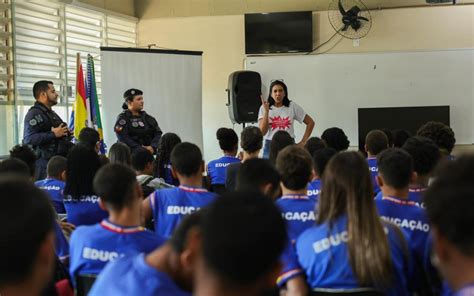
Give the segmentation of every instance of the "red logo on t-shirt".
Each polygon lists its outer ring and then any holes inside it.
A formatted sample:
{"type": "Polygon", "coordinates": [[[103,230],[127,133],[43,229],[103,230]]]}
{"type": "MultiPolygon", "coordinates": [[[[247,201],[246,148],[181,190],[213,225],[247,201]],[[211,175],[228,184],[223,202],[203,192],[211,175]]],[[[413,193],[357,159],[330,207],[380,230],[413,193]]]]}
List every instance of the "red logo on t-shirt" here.
{"type": "Polygon", "coordinates": [[[271,122],[271,126],[272,130],[279,129],[290,129],[291,123],[289,116],[283,118],[279,116],[275,116],[277,117],[270,117],[271,122]]]}

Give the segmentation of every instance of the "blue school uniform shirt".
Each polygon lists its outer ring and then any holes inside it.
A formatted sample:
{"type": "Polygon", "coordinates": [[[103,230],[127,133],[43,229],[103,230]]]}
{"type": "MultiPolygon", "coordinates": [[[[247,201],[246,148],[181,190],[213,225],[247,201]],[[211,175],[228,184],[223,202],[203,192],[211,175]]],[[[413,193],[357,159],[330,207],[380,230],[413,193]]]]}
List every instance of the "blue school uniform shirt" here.
{"type": "Polygon", "coordinates": [[[99,203],[99,197],[94,195],[88,196],[82,196],[77,200],[72,199],[71,195],[66,195],[64,198],[64,203],[67,214],[67,221],[72,224],[76,226],[87,225],[92,225],[100,222],[104,219],[108,217],[108,212],[100,208],[99,203]]]}
{"type": "Polygon", "coordinates": [[[65,185],[64,181],[48,178],[47,179],[36,181],[35,184],[37,187],[47,192],[52,202],[55,209],[58,214],[62,214],[66,213],[63,201],[63,192],[65,185]]]}
{"type": "Polygon", "coordinates": [[[415,202],[419,207],[425,208],[425,205],[423,200],[424,196],[424,192],[428,189],[426,188],[418,188],[414,189],[409,189],[409,193],[408,200],[411,201],[415,202]]]}
{"type": "Polygon", "coordinates": [[[314,225],[315,221],[315,216],[314,209],[315,211],[316,202],[303,193],[303,195],[297,194],[293,194],[289,195],[284,195],[275,202],[279,208],[286,223],[288,236],[291,242],[295,242],[298,236],[305,230],[310,227],[314,225]]]}
{"type": "Polygon", "coordinates": [[[230,156],[224,156],[220,158],[209,162],[207,167],[208,175],[209,176],[211,180],[211,184],[214,185],[219,184],[224,185],[226,180],[226,169],[229,164],[234,163],[241,162],[238,158],[230,156]]]}
{"type": "Polygon", "coordinates": [[[369,172],[370,172],[373,185],[374,195],[377,195],[380,191],[381,190],[377,183],[376,178],[376,177],[378,174],[378,170],[377,159],[374,157],[368,157],[367,160],[369,168],[369,172]]]}
{"type": "Polygon", "coordinates": [[[417,257],[415,259],[421,264],[424,260],[430,229],[426,213],[425,213],[424,209],[420,208],[415,202],[407,200],[403,200],[396,197],[383,196],[381,199],[375,201],[378,212],[382,219],[392,223],[398,226],[405,231],[408,237],[408,242],[417,257]]]}
{"type": "Polygon", "coordinates": [[[298,258],[296,254],[295,244],[288,239],[285,248],[280,256],[280,261],[282,268],[280,272],[277,277],[276,284],[280,287],[284,286],[289,280],[297,276],[305,274],[299,263],[298,258]]]}
{"type": "Polygon", "coordinates": [[[472,283],[464,287],[452,294],[454,296],[470,296],[474,295],[474,283],[472,283]]]}
{"type": "Polygon", "coordinates": [[[317,201],[319,198],[321,191],[321,179],[316,179],[308,183],[307,194],[310,199],[317,201]]]}
{"type": "Polygon", "coordinates": [[[122,258],[108,264],[103,271],[98,277],[88,296],[100,296],[104,295],[125,296],[133,295],[148,296],[158,296],[162,295],[171,296],[191,296],[191,294],[178,287],[170,277],[166,274],[147,264],[145,260],[145,254],[141,254],[134,256],[130,256],[122,258]]]}
{"type": "Polygon", "coordinates": [[[164,243],[164,239],[158,237],[153,233],[140,226],[132,227],[124,227],[114,224],[107,220],[103,220],[102,222],[95,225],[78,227],[72,234],[70,242],[70,273],[72,280],[78,275],[92,275],[99,274],[107,263],[120,257],[140,253],[149,253],[164,243]]]}
{"type": "Polygon", "coordinates": [[[55,252],[58,258],[62,261],[68,258],[69,256],[69,244],[62,230],[56,221],[55,221],[54,225],[55,239],[55,252]]]}
{"type": "Polygon", "coordinates": [[[190,187],[181,185],[179,187],[156,190],[150,197],[150,206],[152,210],[154,220],[155,232],[162,237],[169,238],[172,234],[175,228],[180,222],[184,216],[188,215],[210,204],[217,196],[217,195],[202,188],[190,187]]]}
{"type": "Polygon", "coordinates": [[[162,176],[166,183],[171,185],[178,186],[179,184],[179,180],[173,177],[172,172],[172,166],[170,162],[169,163],[165,165],[164,172],[164,176],[162,176]]]}
{"type": "MultiPolygon", "coordinates": [[[[328,223],[313,226],[301,234],[296,243],[296,250],[299,262],[305,272],[309,286],[313,289],[316,288],[339,289],[350,289],[361,288],[350,264],[348,248],[346,243],[348,239],[347,226],[347,217],[344,215],[334,221],[331,229],[328,223]]],[[[409,295],[407,279],[412,273],[410,256],[404,249],[403,244],[393,225],[385,225],[389,245],[394,269],[393,272],[394,280],[393,284],[386,293],[386,295],[409,295]]]]}

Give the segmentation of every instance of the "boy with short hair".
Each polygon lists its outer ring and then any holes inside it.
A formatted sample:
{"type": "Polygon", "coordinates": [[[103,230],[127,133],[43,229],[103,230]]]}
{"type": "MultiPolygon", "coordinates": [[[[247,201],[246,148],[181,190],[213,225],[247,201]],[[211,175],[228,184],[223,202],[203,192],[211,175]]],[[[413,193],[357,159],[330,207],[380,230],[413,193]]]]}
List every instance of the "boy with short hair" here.
{"type": "Polygon", "coordinates": [[[255,158],[248,160],[241,165],[237,173],[236,191],[245,191],[260,192],[275,201],[280,195],[280,177],[278,172],[269,160],[265,159],[255,158]]]}
{"type": "Polygon", "coordinates": [[[169,238],[183,217],[206,206],[217,198],[215,194],[207,191],[203,186],[203,179],[204,163],[200,149],[195,144],[184,142],[174,146],[171,155],[172,173],[174,177],[178,178],[180,185],[179,187],[157,190],[149,196],[143,202],[143,213],[146,220],[154,219],[155,232],[162,237],[169,238]]]}
{"type": "Polygon", "coordinates": [[[166,183],[160,178],[154,178],[153,175],[154,164],[154,160],[153,156],[149,150],[143,147],[138,147],[132,154],[132,165],[136,172],[137,176],[137,182],[141,185],[144,192],[145,197],[147,196],[156,189],[167,188],[174,187],[166,183]],[[152,188],[151,192],[145,192],[148,187],[152,188]]]}
{"type": "Polygon", "coordinates": [[[371,130],[367,135],[365,140],[365,144],[364,148],[368,155],[367,160],[372,180],[374,191],[374,195],[376,195],[380,192],[380,188],[376,182],[376,178],[378,174],[377,155],[384,150],[388,148],[388,138],[386,134],[381,130],[371,130]]]}
{"type": "Polygon", "coordinates": [[[424,208],[423,194],[427,189],[434,170],[441,156],[438,146],[430,139],[422,136],[415,136],[408,139],[405,143],[402,148],[412,156],[414,165],[414,170],[417,176],[411,180],[409,190],[409,200],[414,202],[424,208]]]}
{"type": "Polygon", "coordinates": [[[50,197],[55,209],[58,214],[65,214],[66,212],[64,205],[63,198],[63,192],[65,184],[66,177],[67,159],[62,156],[54,156],[48,161],[47,168],[47,178],[43,180],[36,181],[35,185],[41,189],[46,191],[50,197]]]}
{"type": "Polygon", "coordinates": [[[164,239],[159,237],[140,226],[142,221],[141,214],[141,206],[142,198],[141,189],[136,180],[135,173],[129,168],[119,164],[108,164],[100,169],[94,179],[94,189],[100,197],[100,207],[108,209],[109,217],[98,224],[78,227],[72,234],[70,242],[70,272],[72,280],[79,275],[98,275],[107,263],[120,257],[137,253],[148,253],[164,243],[164,239]]]}

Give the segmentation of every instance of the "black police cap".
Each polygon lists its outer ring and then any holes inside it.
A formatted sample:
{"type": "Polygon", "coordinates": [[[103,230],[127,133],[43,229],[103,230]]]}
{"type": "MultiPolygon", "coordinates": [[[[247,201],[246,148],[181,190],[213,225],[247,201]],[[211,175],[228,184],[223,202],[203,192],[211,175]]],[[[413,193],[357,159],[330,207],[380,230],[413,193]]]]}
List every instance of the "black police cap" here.
{"type": "Polygon", "coordinates": [[[124,92],[123,96],[125,100],[130,101],[132,101],[135,96],[139,95],[143,95],[143,92],[141,90],[133,88],[131,88],[124,92]]]}

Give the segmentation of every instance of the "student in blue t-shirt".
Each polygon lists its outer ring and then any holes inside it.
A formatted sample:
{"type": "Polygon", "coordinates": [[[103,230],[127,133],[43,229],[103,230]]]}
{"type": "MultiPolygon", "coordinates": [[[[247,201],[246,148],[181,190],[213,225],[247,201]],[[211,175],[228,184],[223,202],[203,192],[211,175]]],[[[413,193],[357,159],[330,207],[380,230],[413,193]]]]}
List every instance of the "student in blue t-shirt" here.
{"type": "Polygon", "coordinates": [[[46,191],[50,197],[52,202],[57,214],[65,214],[66,212],[64,205],[63,198],[63,192],[65,184],[66,177],[67,159],[62,156],[54,156],[48,161],[47,168],[47,178],[43,180],[37,181],[35,183],[36,186],[46,191]]]}
{"type": "Polygon", "coordinates": [[[284,222],[278,209],[270,199],[257,192],[235,192],[225,194],[207,208],[201,222],[201,259],[197,260],[193,295],[202,296],[220,296],[241,295],[250,296],[273,295],[266,292],[275,289],[275,276],[279,270],[279,257],[285,245],[286,239],[286,234],[284,222]]]}
{"type": "Polygon", "coordinates": [[[176,177],[172,174],[171,155],[173,148],[181,142],[180,138],[177,134],[173,133],[166,133],[159,139],[156,155],[156,168],[155,177],[164,179],[166,183],[171,185],[178,186],[179,182],[176,177]]]}
{"type": "Polygon", "coordinates": [[[374,191],[375,196],[380,192],[380,188],[376,182],[376,178],[378,174],[377,155],[384,150],[388,148],[388,137],[383,131],[379,130],[371,130],[367,135],[365,139],[365,145],[364,147],[367,154],[368,155],[367,160],[371,177],[373,183],[374,191]]]}
{"type": "Polygon", "coordinates": [[[474,156],[466,155],[446,164],[440,172],[425,194],[426,211],[432,227],[433,248],[437,258],[439,269],[455,296],[461,296],[474,295],[474,211],[474,156]]]}
{"type": "Polygon", "coordinates": [[[451,127],[441,122],[430,121],[421,126],[418,130],[416,135],[428,138],[432,140],[438,147],[440,151],[441,157],[450,160],[454,160],[454,156],[451,154],[456,142],[455,136],[454,132],[451,127]]]}
{"type": "Polygon", "coordinates": [[[100,202],[101,206],[107,208],[109,212],[109,217],[96,225],[78,227],[72,234],[70,242],[70,274],[73,281],[77,275],[98,275],[107,263],[124,256],[142,252],[149,253],[163,243],[164,239],[158,237],[153,233],[141,227],[141,207],[142,199],[141,188],[137,183],[134,171],[122,164],[108,164],[99,170],[94,180],[94,188],[101,198],[100,202]]]}
{"type": "Polygon", "coordinates": [[[225,155],[218,159],[210,161],[207,166],[207,175],[211,185],[211,191],[216,193],[221,194],[225,192],[226,171],[227,166],[232,163],[238,163],[241,161],[236,156],[238,148],[238,137],[234,130],[229,128],[219,128],[217,131],[216,136],[219,142],[219,145],[225,155]]]}
{"type": "Polygon", "coordinates": [[[307,191],[307,185],[312,176],[312,159],[308,152],[302,148],[293,145],[283,149],[278,155],[276,165],[281,177],[282,196],[276,203],[279,208],[286,223],[289,242],[282,257],[283,267],[276,284],[280,286],[286,285],[287,293],[296,293],[305,294],[308,288],[304,284],[303,271],[289,259],[295,252],[294,248],[294,244],[299,235],[304,231],[314,225],[315,219],[315,212],[316,200],[308,198],[307,191]]]}
{"type": "Polygon", "coordinates": [[[93,149],[83,145],[76,145],[70,151],[67,158],[67,169],[66,174],[67,178],[64,190],[64,204],[67,214],[67,221],[75,226],[96,224],[108,217],[108,213],[99,206],[99,198],[93,189],[93,180],[96,173],[99,169],[101,165],[99,157],[93,149]]]}
{"type": "Polygon", "coordinates": [[[426,190],[427,189],[434,170],[440,159],[440,154],[439,149],[433,141],[428,138],[419,136],[415,136],[408,139],[405,143],[402,148],[412,156],[414,165],[414,170],[417,176],[410,183],[408,200],[416,202],[420,206],[424,208],[423,195],[426,190]]]}
{"type": "Polygon", "coordinates": [[[308,197],[317,201],[318,198],[321,191],[321,180],[326,166],[329,161],[337,152],[334,148],[323,148],[315,151],[312,158],[313,162],[313,177],[312,181],[308,185],[308,192],[307,190],[308,197]]]}
{"type": "Polygon", "coordinates": [[[406,232],[408,239],[408,243],[414,254],[414,263],[417,270],[414,282],[415,287],[419,292],[432,289],[428,287],[427,280],[427,274],[423,267],[424,256],[430,228],[425,211],[414,202],[409,200],[409,182],[417,177],[413,170],[413,161],[411,156],[405,151],[399,148],[391,148],[384,151],[377,157],[379,169],[379,173],[377,177],[377,181],[380,186],[382,194],[381,198],[376,200],[376,204],[378,212],[382,219],[395,224],[406,232]]]}
{"type": "Polygon", "coordinates": [[[168,188],[155,191],[143,201],[143,213],[146,220],[154,219],[155,232],[162,237],[169,238],[183,217],[206,206],[216,198],[215,194],[207,191],[202,185],[202,176],[204,169],[204,164],[201,151],[195,144],[184,142],[175,146],[171,154],[171,161],[173,168],[173,175],[179,180],[180,186],[175,188],[168,188]]]}
{"type": "Polygon", "coordinates": [[[342,152],[333,157],[326,168],[323,179],[324,187],[319,200],[317,211],[316,225],[303,232],[297,240],[296,247],[299,262],[306,274],[308,284],[314,290],[322,289],[337,290],[377,290],[389,295],[408,295],[408,287],[407,280],[411,275],[411,262],[410,253],[407,249],[404,234],[395,225],[381,221],[378,216],[373,197],[373,187],[368,168],[367,162],[359,152],[342,152]]]}
{"type": "Polygon", "coordinates": [[[141,254],[120,258],[108,264],[98,277],[89,294],[90,296],[101,295],[107,295],[122,296],[135,295],[146,296],[151,295],[162,296],[191,296],[194,272],[198,255],[200,222],[201,223],[203,211],[199,211],[191,214],[184,218],[174,232],[171,238],[163,245],[149,254],[141,254]]]}

